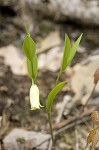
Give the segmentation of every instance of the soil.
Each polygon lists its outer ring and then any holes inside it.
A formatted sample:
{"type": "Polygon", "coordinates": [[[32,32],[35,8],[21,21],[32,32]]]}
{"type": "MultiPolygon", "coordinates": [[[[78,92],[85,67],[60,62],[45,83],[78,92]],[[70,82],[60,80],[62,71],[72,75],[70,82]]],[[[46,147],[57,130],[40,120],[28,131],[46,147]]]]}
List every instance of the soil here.
{"type": "MultiPolygon", "coordinates": [[[[49,133],[49,128],[47,116],[43,107],[42,109],[35,111],[31,111],[30,109],[29,94],[29,90],[31,85],[31,81],[28,76],[22,76],[14,75],[11,70],[10,67],[4,64],[4,58],[0,57],[0,116],[2,116],[5,112],[7,120],[7,121],[11,122],[10,123],[8,130],[3,134],[2,138],[13,128],[18,127],[28,129],[28,130],[41,131],[49,133]]],[[[82,32],[84,33],[84,37],[82,43],[82,45],[89,49],[88,50],[86,54],[86,56],[82,54],[82,57],[78,57],[81,56],[81,55],[77,54],[75,59],[72,64],[73,65],[78,62],[80,62],[83,58],[88,56],[91,52],[92,49],[95,48],[99,47],[98,39],[99,31],[97,27],[95,28],[83,27],[76,24],[72,25],[72,21],[65,24],[61,23],[54,23],[54,28],[52,24],[51,27],[51,31],[56,29],[57,27],[60,31],[60,34],[63,39],[64,37],[64,32],[68,31],[68,32],[71,36],[70,38],[74,40],[79,33],[82,32]],[[75,35],[72,34],[73,30],[75,33],[75,35]]],[[[57,76],[57,72],[53,73],[49,71],[43,72],[40,71],[38,75],[37,82],[37,84],[40,90],[40,97],[42,105],[44,105],[46,101],[46,96],[53,87],[55,83],[55,80],[57,76]]],[[[2,27],[2,31],[0,35],[0,46],[9,45],[7,44],[14,43],[16,46],[21,47],[22,43],[22,36],[24,35],[23,30],[22,30],[18,28],[17,30],[16,26],[13,26],[13,30],[14,30],[13,34],[7,34],[9,33],[11,24],[9,22],[9,26],[5,26],[5,23],[1,24],[0,23],[0,27],[2,27]]],[[[75,129],[71,129],[65,133],[58,136],[56,140],[56,145],[57,149],[65,150],[60,143],[68,143],[67,145],[67,149],[75,149],[74,143],[75,143],[75,137],[73,130],[75,129]],[[73,139],[74,140],[69,140],[69,139],[73,139]]],[[[37,40],[39,36],[43,37],[47,35],[49,32],[49,27],[45,28],[45,24],[43,22],[44,28],[39,25],[37,32],[35,34],[37,40]],[[42,31],[40,31],[40,27],[42,29],[46,29],[46,34],[42,31]]],[[[57,99],[54,104],[60,102],[63,97],[66,93],[64,93],[64,91],[55,98],[57,99]]],[[[53,107],[52,116],[52,120],[54,124],[57,114],[57,112],[55,108],[54,110],[55,104],[53,107]]],[[[60,80],[65,80],[67,75],[63,74],[60,80]]],[[[70,111],[71,116],[75,114],[75,109],[74,107],[71,113],[70,111]]],[[[72,91],[68,91],[66,92],[72,95],[72,91]]],[[[88,128],[85,129],[88,130],[88,128]]]]}

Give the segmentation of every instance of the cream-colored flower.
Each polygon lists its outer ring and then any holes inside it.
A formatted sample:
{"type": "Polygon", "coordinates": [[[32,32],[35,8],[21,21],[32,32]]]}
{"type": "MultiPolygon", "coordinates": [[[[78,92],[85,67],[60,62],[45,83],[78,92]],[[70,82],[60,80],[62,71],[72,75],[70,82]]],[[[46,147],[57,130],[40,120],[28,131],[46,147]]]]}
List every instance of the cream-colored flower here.
{"type": "Polygon", "coordinates": [[[41,109],[40,108],[41,106],[39,100],[39,89],[38,88],[35,84],[31,86],[30,91],[30,98],[31,110],[41,109]]]}

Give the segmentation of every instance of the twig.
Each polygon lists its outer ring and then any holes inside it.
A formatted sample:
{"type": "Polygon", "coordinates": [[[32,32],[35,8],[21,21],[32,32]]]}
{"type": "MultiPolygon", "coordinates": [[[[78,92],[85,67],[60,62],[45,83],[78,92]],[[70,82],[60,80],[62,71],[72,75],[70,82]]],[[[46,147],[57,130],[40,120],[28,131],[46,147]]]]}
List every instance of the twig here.
{"type": "Polygon", "coordinates": [[[63,112],[67,102],[72,98],[68,95],[64,97],[62,104],[60,109],[59,114],[56,120],[56,123],[59,123],[62,117],[63,112]]]}
{"type": "Polygon", "coordinates": [[[85,112],[76,117],[69,118],[68,120],[61,121],[60,123],[56,124],[53,125],[53,129],[58,129],[63,127],[67,125],[67,124],[71,124],[70,123],[80,119],[86,116],[91,114],[95,109],[96,108],[99,106],[98,104],[96,107],[92,107],[91,109],[87,109],[89,110],[85,112]]]}
{"type": "Polygon", "coordinates": [[[40,51],[38,49],[37,54],[40,55],[42,53],[46,52],[53,48],[58,47],[62,46],[60,45],[62,44],[57,44],[53,45],[48,47],[49,48],[43,49],[40,51]]]}
{"type": "Polygon", "coordinates": [[[40,146],[51,139],[51,136],[48,137],[43,141],[39,144],[33,147],[32,150],[35,150],[40,146]]]}
{"type": "Polygon", "coordinates": [[[97,83],[96,84],[95,83],[92,91],[89,97],[86,102],[85,107],[86,107],[92,96],[95,90],[97,83]]]}
{"type": "Polygon", "coordinates": [[[68,124],[70,125],[65,126],[62,128],[61,128],[55,132],[54,136],[55,134],[55,136],[63,132],[63,131],[73,127],[76,125],[82,124],[81,123],[89,120],[91,118],[88,117],[86,117],[79,120],[76,120],[75,122],[68,124]]]}
{"type": "Polygon", "coordinates": [[[75,144],[76,150],[79,150],[78,138],[78,134],[76,129],[75,128],[75,133],[76,145],[75,144]]]}
{"type": "MultiPolygon", "coordinates": [[[[74,117],[70,120],[67,122],[65,122],[57,127],[59,128],[55,133],[54,131],[53,135],[56,136],[64,131],[73,127],[76,125],[82,124],[81,123],[86,121],[90,119],[89,117],[85,117],[91,114],[98,106],[99,108],[99,103],[98,105],[90,109],[85,113],[84,112],[81,116],[77,117],[74,117]]],[[[47,137],[49,138],[45,138],[47,139],[45,140],[36,146],[31,149],[33,150],[40,146],[47,141],[51,139],[51,136],[47,137]]]]}
{"type": "Polygon", "coordinates": [[[81,115],[84,111],[84,110],[87,106],[87,105],[89,102],[91,98],[92,97],[96,87],[97,83],[95,83],[91,93],[86,102],[84,106],[83,106],[81,110],[81,115]]]}
{"type": "MultiPolygon", "coordinates": [[[[64,126],[64,127],[60,129],[55,132],[54,131],[54,136],[56,136],[64,131],[73,127],[76,125],[82,124],[81,123],[89,120],[91,118],[87,117],[85,117],[81,119],[69,124],[70,125],[64,126]]],[[[45,138],[47,139],[45,140],[36,146],[31,149],[34,150],[38,147],[40,146],[47,141],[51,139],[51,136],[47,137],[49,138],[45,138]]]]}

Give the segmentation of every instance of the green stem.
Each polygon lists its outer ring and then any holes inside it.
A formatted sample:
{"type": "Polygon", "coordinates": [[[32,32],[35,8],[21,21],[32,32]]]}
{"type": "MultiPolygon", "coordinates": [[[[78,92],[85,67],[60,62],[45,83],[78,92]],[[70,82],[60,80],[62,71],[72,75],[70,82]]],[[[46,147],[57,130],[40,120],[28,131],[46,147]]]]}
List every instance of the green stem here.
{"type": "Polygon", "coordinates": [[[58,76],[56,80],[56,84],[54,85],[57,85],[60,77],[62,73],[60,69],[60,73],[59,71],[58,76]]]}
{"type": "Polygon", "coordinates": [[[32,85],[34,85],[34,80],[32,78],[32,85]]]}
{"type": "Polygon", "coordinates": [[[32,73],[32,85],[34,85],[33,73],[33,63],[31,61],[32,73]]]}
{"type": "Polygon", "coordinates": [[[52,126],[51,118],[51,114],[49,112],[48,114],[48,119],[50,127],[51,137],[52,141],[52,145],[54,145],[54,139],[52,126]]]}

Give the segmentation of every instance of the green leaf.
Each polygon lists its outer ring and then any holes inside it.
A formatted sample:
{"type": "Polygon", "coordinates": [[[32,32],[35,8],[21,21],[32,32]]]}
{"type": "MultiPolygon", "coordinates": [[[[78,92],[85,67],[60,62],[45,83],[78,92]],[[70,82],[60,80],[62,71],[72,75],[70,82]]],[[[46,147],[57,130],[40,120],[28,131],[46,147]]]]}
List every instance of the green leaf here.
{"type": "Polygon", "coordinates": [[[55,97],[58,93],[63,87],[65,85],[66,81],[65,82],[61,82],[52,89],[52,90],[49,94],[47,98],[46,105],[46,110],[49,114],[50,113],[53,101],[55,97]]]}
{"type": "Polygon", "coordinates": [[[74,44],[70,51],[68,58],[67,67],[69,65],[74,57],[80,42],[82,37],[82,34],[81,34],[74,44]]]}
{"type": "Polygon", "coordinates": [[[66,68],[67,66],[67,62],[70,50],[70,41],[68,35],[66,33],[65,38],[65,44],[63,56],[62,61],[61,71],[63,72],[66,68]]]}
{"type": "Polygon", "coordinates": [[[23,47],[24,53],[29,60],[32,61],[33,57],[34,56],[36,52],[36,48],[35,43],[30,36],[27,30],[27,34],[25,39],[23,43],[23,47]]]}
{"type": "Polygon", "coordinates": [[[29,76],[29,77],[35,81],[37,76],[38,67],[38,63],[36,53],[33,58],[33,59],[32,63],[27,57],[27,68],[29,76]]]}

